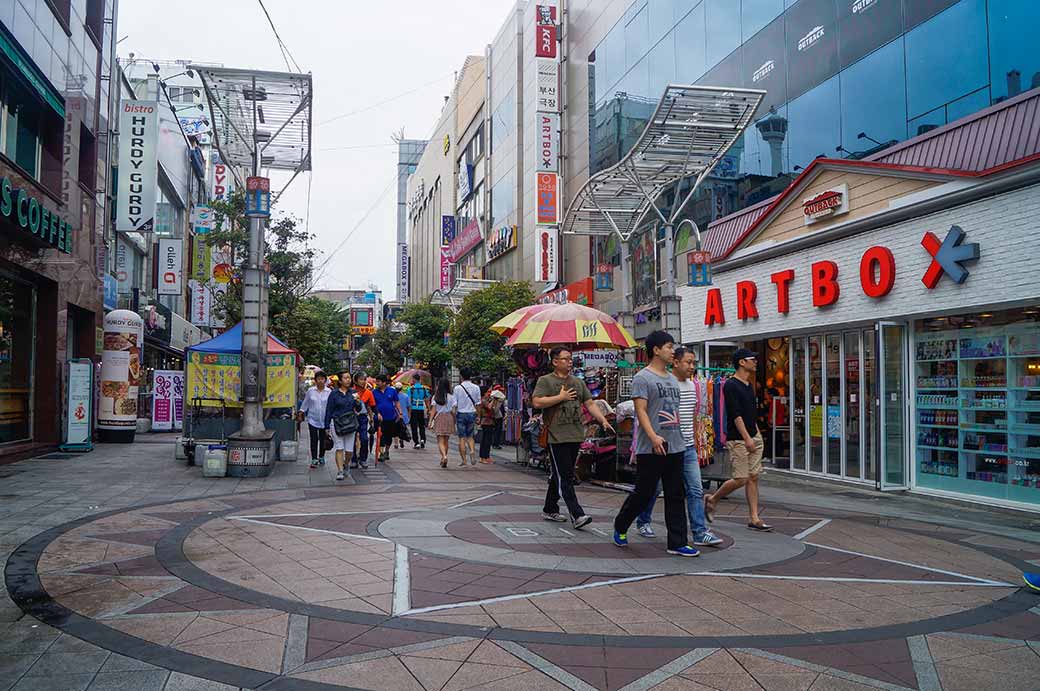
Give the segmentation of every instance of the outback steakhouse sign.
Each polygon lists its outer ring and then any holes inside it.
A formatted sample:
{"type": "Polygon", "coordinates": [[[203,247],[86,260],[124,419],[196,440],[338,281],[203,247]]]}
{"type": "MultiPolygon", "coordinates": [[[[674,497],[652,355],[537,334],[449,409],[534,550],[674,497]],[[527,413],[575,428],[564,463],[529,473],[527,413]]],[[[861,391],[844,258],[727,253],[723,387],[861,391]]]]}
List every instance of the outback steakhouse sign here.
{"type": "MultiPolygon", "coordinates": [[[[961,228],[955,225],[948,230],[945,240],[941,241],[931,232],[925,233],[920,244],[932,257],[927,273],[919,279],[929,290],[934,289],[944,274],[957,283],[963,283],[970,274],[962,264],[979,259],[979,249],[976,243],[963,244],[965,234],[961,228]]],[[[876,244],[864,251],[859,260],[859,288],[867,298],[882,299],[892,291],[896,278],[896,262],[892,250],[876,244]]],[[[809,287],[814,308],[827,308],[837,303],[842,293],[842,285],[837,264],[829,259],[812,262],[809,272],[809,287]]],[[[759,285],[753,280],[742,280],[735,283],[736,318],[743,321],[759,319],[759,285]]],[[[787,315],[790,311],[790,289],[797,276],[794,268],[771,273],[770,280],[775,290],[775,308],[777,313],[787,315]]],[[[726,319],[723,295],[721,288],[711,288],[706,293],[704,325],[709,327],[725,325],[726,319]]]]}
{"type": "Polygon", "coordinates": [[[842,194],[837,191],[827,191],[813,198],[803,202],[803,212],[806,217],[816,218],[833,214],[835,209],[839,208],[842,204],[842,194]]]}

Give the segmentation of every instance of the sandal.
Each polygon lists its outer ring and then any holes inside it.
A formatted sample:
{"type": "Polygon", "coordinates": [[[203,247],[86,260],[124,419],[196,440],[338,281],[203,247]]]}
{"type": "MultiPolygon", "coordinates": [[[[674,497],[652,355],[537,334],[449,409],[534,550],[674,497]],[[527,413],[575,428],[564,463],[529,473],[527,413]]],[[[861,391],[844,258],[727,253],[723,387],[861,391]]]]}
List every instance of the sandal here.
{"type": "Polygon", "coordinates": [[[773,527],[761,521],[756,523],[749,522],[747,525],[748,529],[757,531],[762,532],[771,532],[773,529],[773,527]]]}
{"type": "Polygon", "coordinates": [[[440,463],[440,467],[443,468],[447,468],[447,461],[446,459],[442,459],[440,463]]]}
{"type": "Polygon", "coordinates": [[[715,514],[716,510],[714,504],[709,500],[714,495],[707,495],[704,497],[705,511],[705,516],[708,522],[714,522],[715,514]]]}

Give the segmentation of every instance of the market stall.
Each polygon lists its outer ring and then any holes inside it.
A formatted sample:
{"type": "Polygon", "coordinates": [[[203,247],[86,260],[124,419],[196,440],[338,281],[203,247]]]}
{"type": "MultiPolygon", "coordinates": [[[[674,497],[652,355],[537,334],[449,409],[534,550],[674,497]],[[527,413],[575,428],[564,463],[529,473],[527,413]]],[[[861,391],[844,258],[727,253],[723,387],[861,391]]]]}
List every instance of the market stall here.
{"type": "MultiPolygon", "coordinates": [[[[189,410],[185,422],[185,436],[191,444],[203,442],[218,443],[240,429],[242,409],[240,375],[242,339],[242,327],[239,323],[218,337],[188,348],[185,369],[186,387],[189,410]]],[[[275,431],[279,448],[281,441],[296,441],[297,429],[293,416],[297,404],[298,378],[297,371],[298,353],[268,333],[266,371],[266,399],[263,403],[265,426],[275,431]]]]}

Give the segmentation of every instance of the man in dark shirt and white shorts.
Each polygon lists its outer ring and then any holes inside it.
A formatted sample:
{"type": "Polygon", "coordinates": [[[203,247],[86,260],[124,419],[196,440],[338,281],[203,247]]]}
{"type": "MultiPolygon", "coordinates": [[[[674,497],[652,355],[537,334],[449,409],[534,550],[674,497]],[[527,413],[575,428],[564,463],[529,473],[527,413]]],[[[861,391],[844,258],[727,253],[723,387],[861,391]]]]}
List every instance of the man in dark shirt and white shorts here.
{"type": "Polygon", "coordinates": [[[761,473],[764,444],[762,436],[757,427],[757,405],[753,381],[757,366],[756,353],[745,348],[739,348],[734,355],[735,375],[727,380],[723,389],[727,419],[727,446],[732,468],[732,476],[713,494],[705,497],[705,509],[708,520],[713,521],[718,500],[744,486],[749,512],[748,529],[759,531],[771,531],[772,527],[762,521],[759,515],[759,477],[761,473]]]}

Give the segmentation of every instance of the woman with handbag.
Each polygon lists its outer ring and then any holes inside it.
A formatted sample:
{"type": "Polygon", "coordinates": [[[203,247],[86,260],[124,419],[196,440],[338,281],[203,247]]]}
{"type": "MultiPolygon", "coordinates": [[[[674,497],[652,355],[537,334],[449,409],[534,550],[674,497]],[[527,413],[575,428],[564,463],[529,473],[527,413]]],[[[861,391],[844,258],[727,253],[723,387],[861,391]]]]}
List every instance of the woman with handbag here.
{"type": "Polygon", "coordinates": [[[339,373],[337,388],[330,395],[326,404],[325,423],[332,436],[338,473],[336,477],[337,482],[344,480],[347,466],[350,462],[353,454],[355,438],[359,425],[358,419],[363,405],[354,395],[351,375],[347,370],[339,373]]]}
{"type": "Polygon", "coordinates": [[[457,426],[455,409],[456,405],[455,399],[451,392],[451,387],[448,379],[442,379],[438,384],[432,403],[432,416],[429,423],[435,433],[440,454],[440,468],[447,468],[450,443],[450,438],[455,431],[457,426]]]}

